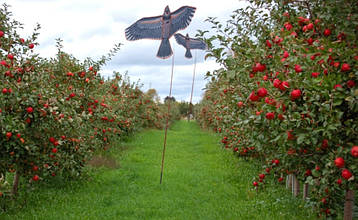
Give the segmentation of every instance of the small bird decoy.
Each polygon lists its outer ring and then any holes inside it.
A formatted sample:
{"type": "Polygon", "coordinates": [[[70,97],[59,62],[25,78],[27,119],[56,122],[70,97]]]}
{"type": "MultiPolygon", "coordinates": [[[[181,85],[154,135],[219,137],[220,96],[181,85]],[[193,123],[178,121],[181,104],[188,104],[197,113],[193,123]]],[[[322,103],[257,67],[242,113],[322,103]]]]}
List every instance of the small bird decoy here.
{"type": "Polygon", "coordinates": [[[157,57],[164,59],[170,57],[173,53],[169,40],[177,31],[184,29],[189,25],[194,14],[196,9],[195,7],[188,6],[184,6],[180,8],[173,12],[170,12],[169,7],[166,5],[163,15],[159,16],[149,17],[145,17],[137,21],[125,30],[126,39],[131,41],[135,40],[144,39],[152,39],[161,40],[161,44],[157,53],[157,57]]]}
{"type": "Polygon", "coordinates": [[[177,42],[179,44],[185,47],[186,49],[185,57],[188,58],[192,58],[191,49],[198,49],[205,50],[208,48],[207,45],[203,40],[194,38],[190,38],[188,34],[185,36],[179,33],[174,35],[177,42]]]}

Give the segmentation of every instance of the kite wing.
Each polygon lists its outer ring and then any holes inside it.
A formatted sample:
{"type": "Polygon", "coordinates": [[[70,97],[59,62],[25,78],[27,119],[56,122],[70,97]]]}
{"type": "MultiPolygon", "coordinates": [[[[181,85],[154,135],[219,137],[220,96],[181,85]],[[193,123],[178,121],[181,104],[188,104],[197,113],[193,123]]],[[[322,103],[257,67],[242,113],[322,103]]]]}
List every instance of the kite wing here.
{"type": "Polygon", "coordinates": [[[171,15],[171,22],[170,37],[178,31],[184,29],[188,26],[191,21],[191,20],[194,15],[196,9],[197,8],[188,6],[184,6],[174,11],[171,15]]]}
{"type": "Polygon", "coordinates": [[[125,35],[127,40],[134,41],[132,40],[147,39],[161,39],[162,31],[162,16],[156,16],[154,17],[146,17],[141,19],[137,21],[125,30],[125,35]]]}
{"type": "Polygon", "coordinates": [[[190,38],[189,43],[189,48],[192,49],[197,49],[206,50],[207,48],[207,44],[203,41],[199,39],[190,38]]]}
{"type": "Polygon", "coordinates": [[[183,46],[186,47],[186,41],[185,36],[181,35],[183,34],[177,33],[179,34],[175,34],[174,36],[176,40],[176,41],[178,44],[183,46]]]}

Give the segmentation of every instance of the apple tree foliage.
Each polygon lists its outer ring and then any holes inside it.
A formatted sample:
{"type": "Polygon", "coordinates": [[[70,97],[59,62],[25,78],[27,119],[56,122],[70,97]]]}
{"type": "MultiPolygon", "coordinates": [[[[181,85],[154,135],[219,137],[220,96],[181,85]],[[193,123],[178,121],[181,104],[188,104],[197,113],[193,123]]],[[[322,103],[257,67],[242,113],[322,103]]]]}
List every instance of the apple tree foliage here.
{"type": "MultiPolygon", "coordinates": [[[[282,1],[276,0],[265,1],[259,0],[249,0],[247,6],[232,12],[231,19],[224,23],[218,22],[216,18],[207,18],[215,32],[199,31],[199,35],[206,40],[211,49],[207,55],[221,64],[222,68],[207,74],[208,81],[204,97],[196,110],[197,119],[201,125],[221,133],[223,146],[230,149],[240,157],[253,157],[262,162],[263,174],[270,174],[280,183],[287,174],[295,174],[301,181],[309,184],[311,188],[309,198],[314,202],[318,212],[326,215],[337,216],[342,211],[345,191],[349,189],[357,192],[358,184],[358,157],[357,153],[358,135],[358,2],[353,0],[282,1]],[[334,161],[339,157],[343,158],[344,164],[339,166],[334,161]]],[[[255,184],[258,188],[265,182],[264,178],[255,178],[255,184]]]]}
{"type": "Polygon", "coordinates": [[[38,25],[31,36],[24,38],[18,33],[23,25],[13,19],[8,7],[5,3],[0,9],[0,178],[0,201],[6,197],[17,193],[20,177],[24,184],[31,185],[39,181],[49,180],[54,176],[60,176],[64,178],[74,179],[80,176],[86,164],[91,158],[94,152],[108,149],[113,141],[129,135],[144,127],[153,127],[162,128],[165,122],[166,110],[140,90],[140,83],[131,83],[126,75],[115,74],[113,78],[105,80],[99,73],[100,69],[119,49],[120,45],[116,45],[108,54],[97,61],[88,58],[81,62],[71,55],[62,51],[61,40],[57,41],[58,54],[53,58],[43,58],[36,54],[38,32],[40,27],[38,25]],[[11,194],[7,176],[15,176],[11,194]]]}

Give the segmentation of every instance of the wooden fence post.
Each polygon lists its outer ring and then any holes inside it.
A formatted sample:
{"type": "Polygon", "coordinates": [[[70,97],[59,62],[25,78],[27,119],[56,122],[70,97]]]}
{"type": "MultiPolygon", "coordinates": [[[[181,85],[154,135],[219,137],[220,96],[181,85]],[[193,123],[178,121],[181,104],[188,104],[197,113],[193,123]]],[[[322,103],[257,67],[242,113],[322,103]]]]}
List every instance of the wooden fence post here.
{"type": "Polygon", "coordinates": [[[352,190],[348,190],[347,189],[345,198],[344,215],[344,220],[352,220],[353,218],[353,212],[354,196],[354,191],[352,190]]]}
{"type": "Polygon", "coordinates": [[[290,174],[286,176],[286,188],[288,189],[292,189],[292,175],[290,174]]]}
{"type": "Polygon", "coordinates": [[[293,179],[292,183],[293,181],[292,188],[292,192],[295,197],[297,197],[299,195],[300,189],[300,185],[298,180],[296,176],[294,175],[293,174],[293,179]]]}

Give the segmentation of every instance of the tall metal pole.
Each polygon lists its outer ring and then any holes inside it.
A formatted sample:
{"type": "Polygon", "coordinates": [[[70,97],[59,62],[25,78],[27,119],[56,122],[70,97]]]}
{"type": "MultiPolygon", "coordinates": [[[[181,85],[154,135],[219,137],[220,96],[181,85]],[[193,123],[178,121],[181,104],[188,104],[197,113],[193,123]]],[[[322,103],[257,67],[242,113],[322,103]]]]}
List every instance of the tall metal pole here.
{"type": "Polygon", "coordinates": [[[196,60],[197,54],[195,49],[194,65],[193,74],[192,82],[192,86],[190,100],[189,106],[188,121],[190,121],[190,114],[192,114],[192,101],[194,86],[195,77],[196,67],[196,60]]]}
{"type": "MultiPolygon", "coordinates": [[[[162,156],[161,170],[160,179],[160,185],[162,182],[163,172],[164,168],[164,164],[165,154],[167,138],[167,132],[169,124],[170,110],[171,99],[168,99],[168,109],[166,121],[165,133],[164,140],[162,156]]],[[[173,54],[172,61],[171,78],[170,85],[169,98],[171,98],[172,90],[173,73],[174,71],[174,52],[173,54]]]]}

